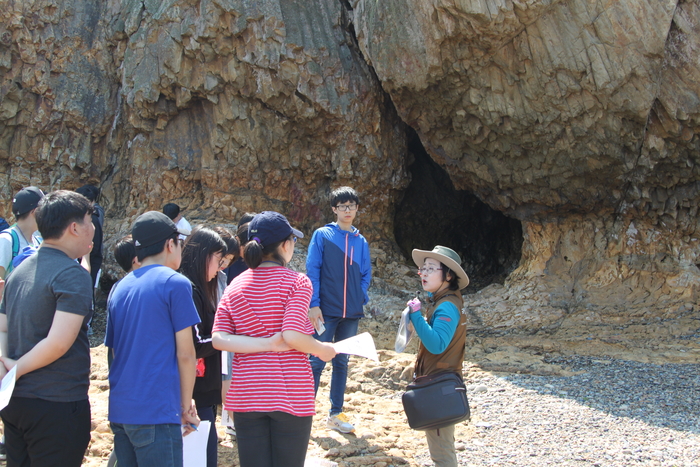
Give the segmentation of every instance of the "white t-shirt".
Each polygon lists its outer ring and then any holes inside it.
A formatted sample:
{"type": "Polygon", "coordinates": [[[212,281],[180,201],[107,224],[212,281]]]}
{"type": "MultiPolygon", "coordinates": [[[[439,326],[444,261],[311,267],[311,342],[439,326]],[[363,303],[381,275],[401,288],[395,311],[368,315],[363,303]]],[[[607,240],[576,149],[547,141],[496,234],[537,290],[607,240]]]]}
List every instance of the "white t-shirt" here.
{"type": "Polygon", "coordinates": [[[181,217],[181,218],[176,225],[177,229],[185,235],[180,235],[180,238],[184,240],[186,236],[190,234],[192,230],[192,228],[189,222],[183,217],[181,217]]]}
{"type": "MultiPolygon", "coordinates": [[[[10,232],[0,233],[0,267],[4,267],[6,274],[12,261],[12,249],[12,236],[10,232]]],[[[15,231],[19,240],[19,247],[18,252],[21,252],[24,247],[29,246],[27,241],[18,226],[14,225],[9,230],[15,231]]],[[[36,247],[40,245],[41,239],[39,232],[37,231],[32,234],[32,244],[36,247]]]]}

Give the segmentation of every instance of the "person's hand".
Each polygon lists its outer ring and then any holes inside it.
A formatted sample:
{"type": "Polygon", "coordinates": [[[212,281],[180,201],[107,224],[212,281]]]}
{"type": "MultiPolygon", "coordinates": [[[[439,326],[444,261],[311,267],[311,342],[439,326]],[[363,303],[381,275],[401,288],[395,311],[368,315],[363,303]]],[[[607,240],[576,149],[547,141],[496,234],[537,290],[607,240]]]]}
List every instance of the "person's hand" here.
{"type": "Polygon", "coordinates": [[[269,338],[270,343],[271,347],[270,351],[277,352],[281,352],[291,350],[291,348],[284,340],[280,331],[269,338]]]}
{"type": "Polygon", "coordinates": [[[16,365],[17,361],[8,357],[0,357],[0,361],[8,372],[16,365]]]}
{"type": "Polygon", "coordinates": [[[183,437],[188,435],[196,430],[200,423],[200,420],[196,412],[196,406],[193,400],[190,407],[186,409],[183,408],[181,419],[181,423],[183,432],[183,437]]]}
{"type": "Polygon", "coordinates": [[[421,310],[421,305],[422,307],[420,300],[417,298],[413,298],[413,299],[407,302],[407,306],[411,309],[411,312],[417,312],[421,310]]]}
{"type": "Polygon", "coordinates": [[[5,282],[1,277],[0,279],[0,298],[2,297],[4,288],[5,282]]]}
{"type": "Polygon", "coordinates": [[[0,380],[2,380],[8,372],[4,365],[0,364],[0,380]]]}
{"type": "Polygon", "coordinates": [[[313,307],[309,309],[308,315],[309,319],[317,334],[322,335],[326,328],[321,325],[325,322],[323,318],[322,311],[319,307],[313,307]]]}
{"type": "Polygon", "coordinates": [[[332,360],[337,354],[335,349],[332,344],[326,343],[318,343],[321,345],[320,350],[316,353],[313,354],[325,362],[332,360]]]}

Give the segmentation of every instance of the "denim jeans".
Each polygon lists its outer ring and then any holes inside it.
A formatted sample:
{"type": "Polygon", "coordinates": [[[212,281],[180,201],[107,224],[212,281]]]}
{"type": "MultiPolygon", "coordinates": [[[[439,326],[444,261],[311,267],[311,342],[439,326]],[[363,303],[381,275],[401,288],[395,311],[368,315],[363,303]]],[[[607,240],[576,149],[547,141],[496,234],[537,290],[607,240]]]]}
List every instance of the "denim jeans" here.
{"type": "MultiPolygon", "coordinates": [[[[330,398],[331,404],[330,415],[335,415],[342,412],[346,386],[349,355],[345,354],[338,354],[332,360],[332,371],[330,391],[330,398]]],[[[314,336],[321,342],[337,342],[355,336],[357,333],[359,322],[359,318],[354,319],[337,317],[328,317],[324,316],[324,325],[326,330],[323,334],[314,336]]],[[[326,364],[327,363],[315,356],[310,356],[310,362],[314,378],[315,392],[317,392],[319,386],[321,374],[326,364]]]]}
{"type": "Polygon", "coordinates": [[[182,433],[180,424],[170,424],[138,425],[111,423],[111,427],[114,434],[114,443],[119,467],[148,467],[152,466],[167,467],[183,467],[183,446],[182,433]]]}

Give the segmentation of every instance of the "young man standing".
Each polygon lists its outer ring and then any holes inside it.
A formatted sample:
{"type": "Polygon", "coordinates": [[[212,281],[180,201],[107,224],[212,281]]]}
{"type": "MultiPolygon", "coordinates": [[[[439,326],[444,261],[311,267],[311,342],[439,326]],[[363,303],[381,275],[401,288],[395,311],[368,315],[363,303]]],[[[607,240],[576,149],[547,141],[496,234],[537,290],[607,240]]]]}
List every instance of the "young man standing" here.
{"type": "Polygon", "coordinates": [[[120,467],[145,466],[181,467],[183,462],[182,436],[191,432],[199,423],[192,398],[192,394],[196,376],[196,359],[191,327],[201,321],[192,299],[191,282],[176,271],[181,263],[182,243],[178,237],[180,233],[173,222],[163,213],[151,211],[138,217],[132,229],[132,235],[141,267],[131,272],[115,285],[108,302],[108,320],[105,344],[113,350],[114,356],[109,375],[110,388],[109,407],[109,418],[114,435],[115,450],[120,467]]]}
{"type": "Polygon", "coordinates": [[[36,209],[41,199],[44,198],[44,194],[38,187],[30,186],[19,191],[13,199],[12,210],[17,223],[0,234],[0,278],[5,278],[12,269],[12,261],[26,246],[33,246],[37,247],[41,242],[41,237],[35,234],[37,230],[37,224],[35,215],[36,209]]]}
{"type": "Polygon", "coordinates": [[[90,407],[88,397],[90,362],[90,351],[87,333],[87,323],[92,313],[92,288],[89,273],[75,261],[90,251],[95,228],[91,222],[92,204],[80,194],[68,191],[55,191],[42,198],[36,212],[36,221],[44,240],[37,252],[18,265],[7,280],[4,298],[0,306],[0,376],[16,366],[16,385],[8,406],[1,413],[5,426],[8,465],[80,466],[90,439],[90,407]]]}
{"type": "MultiPolygon", "coordinates": [[[[307,274],[313,285],[313,296],[310,303],[309,318],[317,331],[316,338],[322,342],[336,342],[356,335],[360,318],[364,316],[363,305],[369,301],[367,293],[371,279],[371,264],[368,244],[366,240],[352,224],[355,218],[359,204],[359,198],[355,190],[349,187],[341,187],[331,192],[331,206],[337,221],[316,230],[313,235],[309,246],[306,264],[307,274]]],[[[345,433],[352,433],[355,429],[342,410],[347,377],[348,355],[339,353],[332,361],[332,374],[330,392],[331,407],[327,422],[329,428],[345,433]]],[[[310,359],[317,393],[321,375],[326,362],[312,355],[310,359]]]]}

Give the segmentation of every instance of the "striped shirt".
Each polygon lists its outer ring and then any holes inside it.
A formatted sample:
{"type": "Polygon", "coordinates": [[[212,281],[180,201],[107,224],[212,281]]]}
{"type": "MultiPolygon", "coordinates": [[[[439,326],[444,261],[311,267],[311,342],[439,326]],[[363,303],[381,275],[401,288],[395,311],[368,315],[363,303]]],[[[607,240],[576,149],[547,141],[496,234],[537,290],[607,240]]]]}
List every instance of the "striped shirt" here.
{"type": "MultiPolygon", "coordinates": [[[[313,334],[313,328],[308,318],[309,305],[313,290],[310,280],[304,275],[281,266],[249,269],[234,279],[226,289],[219,303],[213,331],[255,337],[269,337],[278,332],[295,331],[309,335],[313,334]]],[[[294,350],[284,352],[234,353],[231,385],[226,397],[225,408],[237,412],[264,412],[281,411],[297,416],[311,416],[315,414],[313,377],[307,354],[294,350]]]]}

